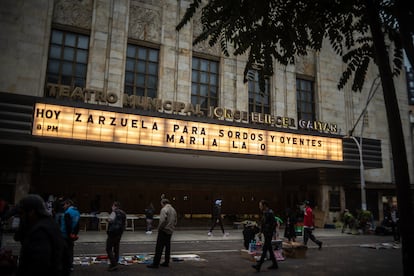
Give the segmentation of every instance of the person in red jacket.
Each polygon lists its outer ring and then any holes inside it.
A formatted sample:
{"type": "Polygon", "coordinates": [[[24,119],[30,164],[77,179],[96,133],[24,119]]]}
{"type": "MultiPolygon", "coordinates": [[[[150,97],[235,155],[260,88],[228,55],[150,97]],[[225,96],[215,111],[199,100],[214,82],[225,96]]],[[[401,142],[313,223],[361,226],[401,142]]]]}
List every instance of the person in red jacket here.
{"type": "Polygon", "coordinates": [[[314,223],[313,211],[310,205],[309,201],[306,200],[304,203],[305,205],[304,216],[303,227],[304,231],[303,242],[306,246],[309,238],[310,239],[319,246],[319,251],[322,247],[322,241],[320,241],[313,235],[314,223]]]}

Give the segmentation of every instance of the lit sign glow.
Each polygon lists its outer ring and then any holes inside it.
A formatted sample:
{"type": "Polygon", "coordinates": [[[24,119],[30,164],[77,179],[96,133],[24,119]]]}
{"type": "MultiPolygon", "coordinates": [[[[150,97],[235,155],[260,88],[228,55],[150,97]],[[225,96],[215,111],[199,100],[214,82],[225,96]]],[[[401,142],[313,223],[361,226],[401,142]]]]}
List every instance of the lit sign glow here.
{"type": "Polygon", "coordinates": [[[128,144],[185,149],[232,153],[309,159],[339,161],[343,160],[341,139],[281,132],[205,123],[130,114],[89,109],[37,103],[35,108],[32,134],[38,136],[128,144]]]}

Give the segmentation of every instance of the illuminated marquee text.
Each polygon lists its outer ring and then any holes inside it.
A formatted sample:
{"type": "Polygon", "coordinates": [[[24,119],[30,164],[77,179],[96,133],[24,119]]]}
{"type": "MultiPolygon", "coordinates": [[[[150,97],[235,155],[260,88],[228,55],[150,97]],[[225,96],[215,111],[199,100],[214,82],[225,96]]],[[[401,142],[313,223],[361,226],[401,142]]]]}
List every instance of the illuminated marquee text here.
{"type": "Polygon", "coordinates": [[[70,107],[38,103],[35,108],[32,134],[38,136],[53,137],[70,139],[131,144],[158,147],[165,147],[230,153],[285,157],[326,160],[342,161],[342,139],[281,132],[198,122],[138,115],[81,108],[70,107]]]}

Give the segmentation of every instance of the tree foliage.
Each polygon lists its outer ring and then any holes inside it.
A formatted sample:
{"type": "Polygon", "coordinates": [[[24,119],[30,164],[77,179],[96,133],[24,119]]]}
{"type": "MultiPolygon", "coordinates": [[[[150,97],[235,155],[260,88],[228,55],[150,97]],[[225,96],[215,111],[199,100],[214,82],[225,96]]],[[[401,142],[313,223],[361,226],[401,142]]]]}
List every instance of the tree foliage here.
{"type": "Polygon", "coordinates": [[[414,227],[412,223],[414,216],[414,211],[404,136],[398,103],[393,79],[393,75],[399,74],[403,63],[403,49],[407,55],[409,62],[414,66],[414,48],[413,44],[414,24],[414,5],[407,0],[193,0],[185,15],[177,27],[178,31],[191,20],[197,9],[202,9],[201,19],[203,30],[193,43],[208,40],[211,46],[219,42],[223,53],[229,56],[229,45],[232,46],[233,55],[247,54],[248,58],[244,72],[246,81],[251,69],[259,70],[259,86],[265,94],[265,78],[273,74],[273,61],[283,64],[294,63],[295,57],[305,55],[311,50],[320,51],[323,41],[328,41],[336,53],[341,56],[346,67],[338,82],[338,88],[342,89],[348,81],[352,80],[352,89],[357,92],[362,90],[369,64],[373,62],[377,65],[382,86],[392,152],[392,158],[401,224],[402,252],[404,275],[414,275],[413,251],[414,245],[414,227]]]}
{"type": "MultiPolygon", "coordinates": [[[[273,60],[285,65],[294,63],[295,57],[306,55],[310,50],[321,51],[323,41],[327,40],[337,54],[343,57],[346,68],[339,80],[338,85],[339,89],[343,88],[348,81],[352,80],[352,89],[357,92],[362,89],[368,68],[371,61],[375,62],[375,51],[369,29],[364,0],[215,0],[206,1],[198,0],[193,0],[181,21],[177,26],[178,31],[191,20],[198,8],[202,10],[201,20],[203,32],[193,40],[194,44],[207,40],[211,46],[219,42],[223,53],[229,57],[229,44],[233,50],[232,55],[238,55],[247,54],[248,57],[244,72],[244,81],[247,82],[247,74],[251,69],[258,70],[261,90],[265,91],[265,79],[273,74],[273,60]]],[[[377,4],[383,24],[384,33],[389,41],[393,48],[393,74],[399,74],[403,64],[403,50],[404,48],[412,64],[414,53],[412,39],[414,28],[413,19],[413,8],[404,0],[377,0],[377,4]]]]}

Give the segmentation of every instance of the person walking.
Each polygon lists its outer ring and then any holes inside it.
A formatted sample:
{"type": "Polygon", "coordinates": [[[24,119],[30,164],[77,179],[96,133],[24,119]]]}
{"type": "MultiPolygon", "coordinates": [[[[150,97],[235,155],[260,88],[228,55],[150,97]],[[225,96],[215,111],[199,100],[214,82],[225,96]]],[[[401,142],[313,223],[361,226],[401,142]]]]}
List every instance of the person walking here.
{"type": "Polygon", "coordinates": [[[271,242],[272,242],[272,237],[275,230],[276,224],[277,223],[273,211],[269,207],[269,203],[265,200],[261,200],[259,203],[259,208],[262,212],[261,225],[261,233],[264,237],[264,243],[262,248],[262,252],[261,256],[259,260],[256,264],[251,266],[258,272],[259,272],[268,252],[269,254],[271,262],[272,260],[272,265],[267,268],[270,269],[278,269],[278,264],[276,259],[274,253],[271,242]]]}
{"type": "Polygon", "coordinates": [[[153,205],[151,202],[148,207],[143,211],[145,211],[146,223],[146,234],[152,234],[152,225],[154,217],[155,210],[153,205]]]}
{"type": "Polygon", "coordinates": [[[38,195],[34,194],[29,194],[20,200],[16,207],[20,217],[20,222],[19,227],[14,236],[15,240],[21,243],[19,259],[16,274],[18,276],[34,275],[53,276],[58,276],[69,275],[69,267],[66,267],[64,261],[65,243],[59,229],[58,225],[53,219],[51,215],[46,209],[44,200],[38,195]]]}
{"type": "Polygon", "coordinates": [[[171,242],[171,238],[176,226],[177,222],[177,214],[175,209],[171,205],[169,200],[164,197],[161,201],[162,210],[161,208],[158,229],[158,233],[157,238],[154,258],[153,263],[146,266],[149,268],[158,268],[160,265],[164,267],[168,267],[170,262],[171,242]],[[161,256],[165,246],[165,251],[164,262],[160,264],[161,256]]]}
{"type": "Polygon", "coordinates": [[[68,266],[69,266],[71,271],[73,271],[74,246],[74,242],[78,239],[79,227],[80,213],[74,205],[73,201],[70,199],[65,199],[63,205],[64,213],[61,219],[60,227],[62,236],[66,242],[67,250],[67,257],[66,261],[68,266]]]}
{"type": "Polygon", "coordinates": [[[112,205],[112,211],[108,219],[108,225],[106,245],[106,250],[110,263],[108,271],[115,271],[118,267],[120,243],[121,238],[123,233],[125,229],[126,221],[126,213],[121,209],[121,205],[119,201],[114,201],[112,205]]]}
{"type": "Polygon", "coordinates": [[[306,246],[309,238],[310,239],[319,246],[319,251],[322,247],[322,241],[317,240],[313,234],[314,226],[314,222],[313,211],[311,207],[310,206],[310,202],[306,200],[304,203],[305,204],[304,217],[303,226],[304,232],[303,241],[306,246]]]}
{"type": "Polygon", "coordinates": [[[219,225],[222,231],[224,237],[227,234],[225,233],[222,219],[221,210],[222,205],[222,201],[221,199],[217,199],[214,204],[212,212],[212,218],[213,220],[212,225],[208,233],[208,236],[212,236],[212,232],[216,225],[219,225]]]}

